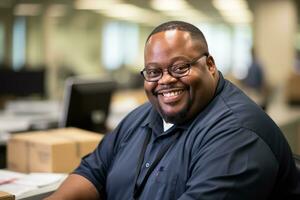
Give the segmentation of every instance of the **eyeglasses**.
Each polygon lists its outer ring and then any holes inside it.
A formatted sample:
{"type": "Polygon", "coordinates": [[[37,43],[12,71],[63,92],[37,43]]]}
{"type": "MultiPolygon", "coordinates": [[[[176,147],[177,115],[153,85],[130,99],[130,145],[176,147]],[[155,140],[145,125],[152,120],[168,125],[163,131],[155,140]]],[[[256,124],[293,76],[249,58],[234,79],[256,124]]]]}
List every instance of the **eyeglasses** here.
{"type": "MultiPolygon", "coordinates": [[[[204,53],[194,59],[190,62],[186,63],[182,63],[169,66],[167,69],[168,73],[173,77],[176,78],[180,78],[185,76],[188,75],[191,67],[198,62],[198,60],[202,58],[203,56],[207,56],[209,55],[208,53],[204,53]]],[[[140,72],[144,79],[149,82],[155,82],[162,78],[164,69],[163,71],[161,68],[145,68],[140,72]]]]}

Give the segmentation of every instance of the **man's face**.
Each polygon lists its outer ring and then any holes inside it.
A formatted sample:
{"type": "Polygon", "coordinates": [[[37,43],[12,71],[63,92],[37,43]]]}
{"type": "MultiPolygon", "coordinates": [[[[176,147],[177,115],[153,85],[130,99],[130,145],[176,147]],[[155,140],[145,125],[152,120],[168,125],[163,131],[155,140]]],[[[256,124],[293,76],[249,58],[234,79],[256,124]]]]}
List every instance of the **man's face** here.
{"type": "Polygon", "coordinates": [[[144,86],[148,99],[161,115],[165,121],[179,124],[192,118],[206,106],[213,97],[218,79],[218,74],[212,57],[203,56],[191,67],[188,75],[180,78],[174,78],[165,70],[170,66],[185,63],[189,63],[200,56],[207,52],[205,45],[199,40],[193,40],[188,32],[177,30],[170,30],[157,33],[151,36],[145,47],[145,68],[159,68],[163,70],[163,76],[156,82],[150,82],[144,81],[144,86]]]}

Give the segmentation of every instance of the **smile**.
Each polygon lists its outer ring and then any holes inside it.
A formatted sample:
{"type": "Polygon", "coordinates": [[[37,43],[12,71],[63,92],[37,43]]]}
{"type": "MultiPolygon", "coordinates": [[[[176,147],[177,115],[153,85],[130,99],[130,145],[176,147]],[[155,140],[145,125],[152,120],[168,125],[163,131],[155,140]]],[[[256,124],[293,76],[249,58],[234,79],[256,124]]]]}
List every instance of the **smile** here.
{"type": "Polygon", "coordinates": [[[164,92],[161,94],[165,97],[171,97],[179,95],[183,92],[183,90],[180,90],[176,91],[164,92]]]}
{"type": "MultiPolygon", "coordinates": [[[[169,89],[161,90],[158,94],[157,99],[158,97],[158,102],[159,102],[161,106],[170,106],[175,107],[173,106],[179,105],[183,102],[184,102],[187,97],[186,94],[187,96],[186,91],[187,93],[186,89],[182,88],[172,88],[174,89],[169,89]]],[[[167,108],[170,109],[171,107],[167,108]]]]}

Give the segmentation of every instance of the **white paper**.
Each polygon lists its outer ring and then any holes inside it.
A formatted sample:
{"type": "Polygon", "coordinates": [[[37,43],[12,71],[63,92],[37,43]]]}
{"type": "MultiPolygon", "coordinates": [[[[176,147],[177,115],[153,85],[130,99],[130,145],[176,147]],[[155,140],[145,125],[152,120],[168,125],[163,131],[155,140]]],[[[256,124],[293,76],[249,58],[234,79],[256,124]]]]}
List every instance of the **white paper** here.
{"type": "Polygon", "coordinates": [[[0,170],[0,185],[7,183],[13,182],[13,181],[21,178],[27,176],[26,174],[22,173],[14,172],[6,170],[0,170]]]}
{"type": "Polygon", "coordinates": [[[67,174],[53,173],[31,173],[27,174],[15,172],[7,170],[0,170],[0,191],[8,192],[9,193],[14,194],[17,198],[24,195],[33,193],[37,193],[47,188],[53,189],[54,186],[56,189],[67,176],[67,174]]]}
{"type": "Polygon", "coordinates": [[[49,173],[30,173],[30,174],[15,181],[13,183],[25,185],[29,186],[42,187],[49,185],[54,184],[62,180],[65,176],[65,174],[49,173]]]}
{"type": "Polygon", "coordinates": [[[20,184],[10,183],[8,184],[4,184],[0,185],[0,191],[9,192],[7,193],[13,194],[17,197],[27,192],[32,191],[37,189],[38,188],[34,186],[18,185],[20,184]]]}

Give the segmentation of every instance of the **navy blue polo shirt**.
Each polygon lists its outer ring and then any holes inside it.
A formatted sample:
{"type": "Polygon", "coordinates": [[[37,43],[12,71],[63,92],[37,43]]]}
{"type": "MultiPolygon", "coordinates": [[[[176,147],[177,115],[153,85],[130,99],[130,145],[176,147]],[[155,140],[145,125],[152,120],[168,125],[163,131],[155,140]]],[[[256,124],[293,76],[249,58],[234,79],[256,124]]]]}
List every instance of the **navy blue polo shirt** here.
{"type": "Polygon", "coordinates": [[[140,184],[154,161],[161,148],[167,144],[171,143],[170,147],[151,173],[139,198],[143,200],[171,200],[175,199],[188,200],[193,199],[210,200],[223,199],[234,200],[273,199],[298,199],[300,195],[300,189],[295,165],[288,145],[280,130],[270,118],[253,102],[241,91],[231,83],[223,78],[220,72],[220,78],[215,96],[211,102],[193,119],[184,125],[175,125],[164,133],[162,119],[149,102],[132,111],[118,126],[112,133],[108,133],[93,153],[83,158],[81,164],[74,172],[85,177],[92,182],[99,192],[104,193],[108,200],[133,199],[133,194],[135,183],[140,184]],[[145,151],[139,174],[136,181],[137,164],[147,133],[152,135],[145,151]]]}

